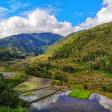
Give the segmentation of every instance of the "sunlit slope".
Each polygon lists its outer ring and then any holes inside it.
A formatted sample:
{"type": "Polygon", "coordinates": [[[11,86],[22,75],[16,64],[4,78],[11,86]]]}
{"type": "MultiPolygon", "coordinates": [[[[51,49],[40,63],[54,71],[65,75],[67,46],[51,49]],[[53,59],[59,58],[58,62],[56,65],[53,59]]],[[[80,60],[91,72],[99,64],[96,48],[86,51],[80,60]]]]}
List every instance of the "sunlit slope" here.
{"type": "Polygon", "coordinates": [[[52,57],[57,58],[69,58],[69,57],[73,58],[77,61],[82,61],[80,60],[87,61],[97,57],[104,56],[112,56],[112,23],[107,23],[109,24],[105,24],[97,26],[88,30],[86,30],[71,34],[49,48],[48,50],[49,54],[50,52],[53,53],[52,57]]]}

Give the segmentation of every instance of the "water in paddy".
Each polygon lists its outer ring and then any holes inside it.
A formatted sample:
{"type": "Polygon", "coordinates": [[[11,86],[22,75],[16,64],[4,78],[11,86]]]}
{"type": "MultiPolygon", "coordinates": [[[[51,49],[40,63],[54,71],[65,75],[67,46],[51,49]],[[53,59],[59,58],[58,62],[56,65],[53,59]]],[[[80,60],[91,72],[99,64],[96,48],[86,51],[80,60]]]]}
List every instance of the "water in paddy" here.
{"type": "Polygon", "coordinates": [[[57,94],[52,96],[38,102],[34,103],[30,105],[30,111],[33,112],[110,112],[110,111],[103,108],[97,101],[93,100],[85,100],[75,99],[67,96],[67,93],[59,93],[57,94]]]}

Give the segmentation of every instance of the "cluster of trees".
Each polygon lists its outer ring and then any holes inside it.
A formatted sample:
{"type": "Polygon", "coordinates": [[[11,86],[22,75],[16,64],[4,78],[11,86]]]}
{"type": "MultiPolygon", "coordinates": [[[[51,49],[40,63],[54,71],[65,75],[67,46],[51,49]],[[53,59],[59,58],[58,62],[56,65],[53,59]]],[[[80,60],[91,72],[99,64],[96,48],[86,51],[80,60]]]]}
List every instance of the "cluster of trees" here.
{"type": "MultiPolygon", "coordinates": [[[[53,80],[54,80],[53,84],[55,83],[58,84],[56,83],[62,84],[63,82],[67,82],[67,78],[68,76],[59,72],[56,72],[55,70],[55,72],[51,70],[55,69],[55,65],[54,67],[49,61],[43,61],[45,62],[41,62],[36,64],[26,64],[26,66],[24,70],[25,70],[25,73],[31,75],[43,78],[49,78],[53,80]]],[[[68,69],[64,68],[63,67],[64,71],[66,69],[68,73],[69,72],[73,72],[73,68],[69,67],[71,68],[66,68],[68,69]]]]}
{"type": "Polygon", "coordinates": [[[22,55],[18,52],[14,50],[6,49],[0,48],[0,60],[3,61],[7,61],[15,59],[24,59],[26,57],[22,55]]]}
{"type": "MultiPolygon", "coordinates": [[[[13,90],[12,83],[12,82],[5,79],[1,73],[0,76],[0,112],[27,112],[26,109],[22,109],[24,108],[20,107],[25,105],[25,102],[21,101],[18,97],[18,95],[19,95],[17,91],[13,90]]],[[[18,77],[17,79],[19,79],[18,77]]],[[[15,81],[15,78],[14,79],[15,81]]],[[[14,87],[14,84],[13,85],[14,87]]]]}
{"type": "MultiPolygon", "coordinates": [[[[112,67],[111,69],[112,63],[112,58],[109,57],[112,57],[112,27],[112,23],[108,23],[110,24],[106,24],[99,26],[95,27],[91,29],[79,32],[76,33],[69,36],[69,37],[64,40],[57,43],[58,49],[54,50],[52,46],[52,50],[53,49],[51,59],[55,60],[57,59],[70,58],[74,60],[76,62],[81,63],[85,63],[89,65],[90,65],[91,68],[95,68],[91,66],[96,66],[97,69],[97,66],[101,69],[107,72],[111,72],[112,74],[112,67]],[[102,61],[102,57],[107,57],[108,59],[108,63],[105,63],[105,66],[102,66],[103,62],[102,61]],[[98,61],[96,60],[99,59],[98,61]],[[99,65],[100,62],[100,67],[99,65]],[[67,41],[68,39],[68,43],[67,41]]],[[[56,47],[56,46],[57,45],[53,46],[56,47]]]]}
{"type": "Polygon", "coordinates": [[[103,85],[102,88],[102,89],[104,92],[108,92],[112,93],[112,83],[108,83],[110,84],[103,85]]]}
{"type": "Polygon", "coordinates": [[[13,87],[14,87],[23,82],[27,79],[28,76],[23,72],[19,72],[21,73],[17,73],[17,75],[15,75],[15,77],[9,80],[7,80],[8,83],[13,87]]]}
{"type": "Polygon", "coordinates": [[[0,74],[0,105],[5,106],[15,107],[17,105],[18,99],[16,92],[13,90],[12,89],[10,86],[4,78],[2,74],[0,74]]]}
{"type": "Polygon", "coordinates": [[[51,66],[49,62],[45,61],[47,62],[42,62],[35,64],[37,65],[33,64],[26,64],[25,67],[25,73],[28,74],[39,77],[49,78],[50,77],[49,74],[50,76],[49,70],[51,66]]]}
{"type": "Polygon", "coordinates": [[[14,109],[13,109],[9,107],[3,107],[5,106],[1,107],[0,108],[0,112],[26,112],[26,109],[19,107],[18,107],[14,109]]]}
{"type": "Polygon", "coordinates": [[[92,69],[97,70],[102,70],[109,73],[112,73],[112,57],[101,56],[103,57],[99,57],[94,60],[95,61],[90,61],[89,64],[92,69]]]}

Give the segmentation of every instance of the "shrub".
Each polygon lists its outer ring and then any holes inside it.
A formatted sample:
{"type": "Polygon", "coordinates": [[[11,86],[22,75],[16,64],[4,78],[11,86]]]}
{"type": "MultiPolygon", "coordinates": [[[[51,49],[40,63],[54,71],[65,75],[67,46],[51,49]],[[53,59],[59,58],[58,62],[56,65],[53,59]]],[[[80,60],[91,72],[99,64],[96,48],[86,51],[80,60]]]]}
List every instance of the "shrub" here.
{"type": "Polygon", "coordinates": [[[25,109],[20,107],[15,108],[5,107],[0,107],[0,112],[29,112],[25,109]]]}
{"type": "Polygon", "coordinates": [[[26,64],[28,65],[25,67],[25,73],[28,74],[35,76],[47,78],[49,78],[49,70],[50,66],[51,66],[49,62],[41,62],[43,63],[39,63],[35,65],[36,64],[32,65],[28,64],[30,65],[26,64]]]}
{"type": "Polygon", "coordinates": [[[4,79],[3,75],[0,75],[0,105],[5,106],[15,107],[22,104],[22,102],[20,99],[19,101],[18,94],[15,90],[14,92],[13,88],[8,84],[10,83],[6,83],[8,82],[4,79]]]}
{"type": "Polygon", "coordinates": [[[63,84],[62,81],[57,80],[53,80],[52,83],[52,85],[61,86],[63,84]]]}
{"type": "Polygon", "coordinates": [[[24,73],[23,72],[19,73],[12,79],[19,82],[23,82],[27,77],[28,76],[24,73]]]}
{"type": "Polygon", "coordinates": [[[23,72],[19,73],[13,78],[14,79],[9,80],[12,84],[13,87],[19,84],[20,83],[21,83],[27,79],[27,75],[23,72]]]}
{"type": "Polygon", "coordinates": [[[63,69],[64,72],[72,73],[76,71],[75,70],[73,67],[69,66],[64,66],[63,69]]]}
{"type": "Polygon", "coordinates": [[[109,92],[112,93],[112,83],[108,84],[102,86],[102,90],[105,92],[109,92]]]}

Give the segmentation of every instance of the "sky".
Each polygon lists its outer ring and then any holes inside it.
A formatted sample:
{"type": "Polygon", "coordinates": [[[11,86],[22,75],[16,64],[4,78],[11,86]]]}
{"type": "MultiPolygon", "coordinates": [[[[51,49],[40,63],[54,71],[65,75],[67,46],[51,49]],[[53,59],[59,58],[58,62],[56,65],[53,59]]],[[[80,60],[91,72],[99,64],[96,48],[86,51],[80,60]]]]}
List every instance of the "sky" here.
{"type": "Polygon", "coordinates": [[[112,21],[112,0],[0,0],[0,38],[6,37],[7,36],[14,35],[22,33],[32,33],[49,32],[56,33],[64,36],[69,34],[73,32],[79,31],[81,30],[90,28],[100,24],[105,23],[112,21]]]}

